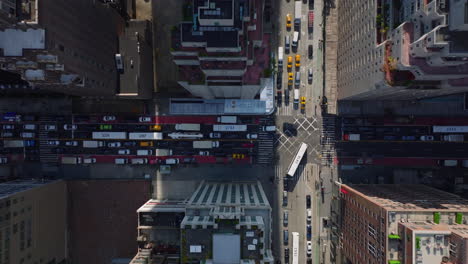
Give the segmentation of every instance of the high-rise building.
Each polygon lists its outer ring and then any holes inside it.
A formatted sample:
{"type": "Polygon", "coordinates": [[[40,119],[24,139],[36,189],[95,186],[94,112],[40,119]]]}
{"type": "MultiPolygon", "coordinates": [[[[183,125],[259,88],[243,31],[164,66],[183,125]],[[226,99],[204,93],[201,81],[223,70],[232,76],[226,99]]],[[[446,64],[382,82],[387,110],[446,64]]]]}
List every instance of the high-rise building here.
{"type": "Polygon", "coordinates": [[[158,251],[161,246],[157,243],[165,226],[169,226],[173,229],[170,214],[177,214],[180,231],[179,248],[172,253],[178,252],[182,263],[273,263],[274,259],[271,250],[271,232],[272,222],[270,205],[260,182],[223,183],[219,182],[202,182],[188,200],[177,202],[150,200],[137,211],[139,220],[138,233],[139,249],[137,254],[131,263],[153,263],[163,255],[158,251]]]}
{"type": "Polygon", "coordinates": [[[359,0],[351,1],[341,0],[338,4],[338,44],[337,79],[338,99],[354,99],[358,100],[373,99],[412,99],[464,92],[468,91],[468,45],[466,41],[468,37],[468,29],[467,0],[414,0],[380,1],[359,0]]]}
{"type": "Polygon", "coordinates": [[[263,34],[263,13],[264,5],[263,0],[193,0],[190,5],[184,7],[186,16],[178,28],[173,29],[171,53],[175,62],[179,67],[180,85],[189,91],[192,95],[206,99],[221,98],[254,99],[266,84],[266,79],[272,74],[267,70],[270,66],[268,41],[269,35],[263,34]]]}
{"type": "Polygon", "coordinates": [[[119,52],[118,47],[118,37],[123,31],[125,24],[117,10],[105,4],[101,1],[87,0],[56,1],[52,0],[0,0],[0,80],[8,80],[0,83],[2,90],[18,91],[25,87],[51,92],[82,96],[112,96],[116,94],[118,86],[118,74],[116,66],[116,56],[119,52]],[[20,85],[19,79],[25,81],[20,85]]]}
{"type": "Polygon", "coordinates": [[[16,180],[0,184],[0,263],[66,263],[68,257],[67,254],[68,247],[67,242],[67,202],[66,185],[64,181],[20,180],[16,180]]]}
{"type": "Polygon", "coordinates": [[[363,263],[418,264],[438,264],[443,263],[464,264],[468,263],[467,255],[468,229],[468,201],[455,195],[422,185],[394,185],[385,184],[381,185],[341,185],[341,235],[339,244],[346,263],[358,264],[363,263]]]}

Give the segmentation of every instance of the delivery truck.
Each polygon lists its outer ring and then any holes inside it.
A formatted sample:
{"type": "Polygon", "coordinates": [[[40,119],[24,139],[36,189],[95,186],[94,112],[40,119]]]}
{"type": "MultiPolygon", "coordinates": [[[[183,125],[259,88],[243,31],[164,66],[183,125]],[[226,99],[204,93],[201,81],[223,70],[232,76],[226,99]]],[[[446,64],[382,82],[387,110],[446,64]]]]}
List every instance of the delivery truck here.
{"type": "Polygon", "coordinates": [[[163,138],[163,133],[159,132],[145,133],[140,133],[133,132],[129,133],[129,139],[136,140],[162,140],[163,138]]]}
{"type": "Polygon", "coordinates": [[[235,116],[221,116],[217,118],[217,122],[222,123],[233,124],[237,123],[237,117],[235,116]]]}
{"type": "Polygon", "coordinates": [[[176,124],[175,127],[176,130],[185,131],[200,131],[200,124],[176,124]]]}
{"type": "Polygon", "coordinates": [[[219,147],[219,141],[193,141],[193,148],[196,149],[209,149],[217,147],[219,147]]]}
{"type": "Polygon", "coordinates": [[[86,148],[95,148],[102,147],[104,146],[104,142],[100,141],[83,141],[83,147],[86,148]]]}
{"type": "Polygon", "coordinates": [[[282,71],[283,64],[283,60],[284,54],[283,47],[279,47],[278,50],[278,71],[282,71]]]}
{"type": "Polygon", "coordinates": [[[62,157],[61,159],[61,163],[64,164],[81,164],[82,162],[82,158],[80,157],[62,157]]]}
{"type": "Polygon", "coordinates": [[[19,148],[24,147],[24,141],[22,140],[4,140],[3,144],[4,146],[4,148],[19,148]]]}
{"type": "Polygon", "coordinates": [[[302,1],[299,0],[299,1],[296,0],[295,3],[295,17],[294,21],[295,27],[299,27],[301,23],[302,7],[302,1]]]}
{"type": "Polygon", "coordinates": [[[172,154],[172,150],[168,149],[156,149],[156,151],[155,156],[159,157],[166,156],[171,156],[172,154]]]}
{"type": "Polygon", "coordinates": [[[213,131],[218,132],[243,132],[247,131],[247,125],[213,125],[213,131]]]}
{"type": "Polygon", "coordinates": [[[95,139],[126,139],[127,137],[127,132],[92,132],[92,138],[95,139]]]}

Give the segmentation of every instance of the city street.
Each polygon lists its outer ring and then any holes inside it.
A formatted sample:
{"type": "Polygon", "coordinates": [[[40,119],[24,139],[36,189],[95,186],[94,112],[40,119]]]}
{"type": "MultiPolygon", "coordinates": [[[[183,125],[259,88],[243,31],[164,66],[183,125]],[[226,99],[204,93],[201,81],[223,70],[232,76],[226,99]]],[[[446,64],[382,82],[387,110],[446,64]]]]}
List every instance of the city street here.
{"type": "MultiPolygon", "coordinates": [[[[285,263],[284,249],[289,247],[289,252],[293,252],[292,232],[299,232],[299,252],[298,259],[299,263],[320,263],[319,256],[320,247],[319,242],[321,217],[329,215],[329,204],[322,201],[320,190],[320,166],[324,162],[321,138],[323,135],[320,103],[323,91],[322,67],[323,55],[319,47],[322,34],[322,1],[309,1],[305,3],[301,1],[301,22],[299,28],[294,26],[295,8],[295,3],[300,1],[278,1],[279,7],[274,9],[279,11],[277,15],[277,38],[273,39],[272,50],[276,51],[276,57],[278,58],[278,47],[285,49],[285,37],[289,36],[292,45],[294,31],[299,30],[300,34],[297,49],[291,47],[289,52],[284,52],[282,69],[278,69],[276,79],[280,75],[281,84],[276,86],[277,94],[282,100],[277,100],[276,123],[277,128],[275,146],[279,158],[275,166],[275,181],[279,186],[277,196],[280,206],[283,199],[283,190],[288,190],[288,204],[276,211],[275,216],[278,220],[278,229],[274,233],[280,239],[274,239],[273,248],[281,263],[285,263]],[[306,244],[307,240],[306,231],[306,195],[311,195],[312,201],[312,229],[311,240],[313,249],[311,257],[306,256],[306,244]],[[302,142],[306,143],[308,148],[294,176],[289,178],[286,173],[302,142]],[[288,72],[292,72],[294,77],[296,72],[300,72],[300,85],[295,85],[294,79],[292,85],[288,85],[288,72]],[[314,22],[313,27],[308,27],[308,12],[314,10],[314,22]],[[283,230],[288,230],[289,240],[288,246],[283,244],[283,230]],[[289,222],[287,226],[283,225],[284,210],[289,213],[289,222]],[[286,17],[289,13],[291,17],[291,29],[286,29],[286,17]],[[294,103],[294,90],[297,86],[299,93],[299,102],[294,103]],[[298,53],[301,57],[300,67],[295,67],[295,57],[298,53]],[[313,70],[313,79],[311,84],[308,80],[308,69],[313,70]],[[311,44],[313,48],[313,59],[309,59],[308,48],[311,44]],[[292,69],[288,71],[288,56],[293,58],[292,69]],[[306,97],[304,110],[300,101],[302,96],[306,97]]],[[[292,253],[290,254],[288,263],[292,263],[292,253]]]]}

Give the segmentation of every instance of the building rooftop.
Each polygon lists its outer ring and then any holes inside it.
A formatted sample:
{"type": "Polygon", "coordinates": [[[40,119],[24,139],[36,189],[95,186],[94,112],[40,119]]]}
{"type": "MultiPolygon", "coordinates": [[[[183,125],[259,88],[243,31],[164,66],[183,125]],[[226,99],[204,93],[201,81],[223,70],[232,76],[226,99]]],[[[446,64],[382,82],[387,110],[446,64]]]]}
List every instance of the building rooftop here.
{"type": "Polygon", "coordinates": [[[15,29],[5,29],[4,31],[0,31],[0,47],[3,51],[3,56],[23,56],[23,49],[45,49],[45,29],[36,29],[28,28],[27,30],[15,29]]]}
{"type": "Polygon", "coordinates": [[[388,210],[396,211],[458,211],[456,212],[464,211],[468,212],[468,200],[463,199],[458,196],[442,191],[424,185],[386,184],[373,185],[375,184],[363,185],[342,185],[342,187],[353,189],[359,194],[363,195],[367,199],[388,210]]]}
{"type": "Polygon", "coordinates": [[[55,181],[51,180],[35,180],[37,179],[26,180],[20,179],[22,180],[7,181],[9,182],[0,183],[0,199],[3,198],[7,197],[13,194],[31,189],[48,184],[55,181]]]}
{"type": "Polygon", "coordinates": [[[209,3],[208,7],[200,7],[199,17],[202,19],[231,19],[233,16],[233,0],[210,0],[209,3]]]}

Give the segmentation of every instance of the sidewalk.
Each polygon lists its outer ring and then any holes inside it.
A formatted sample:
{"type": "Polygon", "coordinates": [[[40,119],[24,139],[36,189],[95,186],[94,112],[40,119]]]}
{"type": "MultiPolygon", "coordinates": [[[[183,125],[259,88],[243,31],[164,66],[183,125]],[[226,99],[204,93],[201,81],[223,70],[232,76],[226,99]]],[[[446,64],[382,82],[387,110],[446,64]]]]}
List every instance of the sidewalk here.
{"type": "Polygon", "coordinates": [[[337,64],[336,66],[337,60],[338,28],[337,20],[338,18],[338,12],[336,4],[330,4],[336,1],[326,1],[326,6],[324,7],[325,19],[325,31],[324,35],[325,55],[324,67],[325,73],[325,90],[324,95],[326,98],[328,104],[327,107],[327,112],[330,114],[337,114],[337,64]]]}

